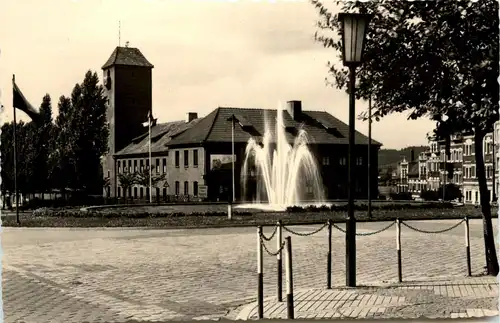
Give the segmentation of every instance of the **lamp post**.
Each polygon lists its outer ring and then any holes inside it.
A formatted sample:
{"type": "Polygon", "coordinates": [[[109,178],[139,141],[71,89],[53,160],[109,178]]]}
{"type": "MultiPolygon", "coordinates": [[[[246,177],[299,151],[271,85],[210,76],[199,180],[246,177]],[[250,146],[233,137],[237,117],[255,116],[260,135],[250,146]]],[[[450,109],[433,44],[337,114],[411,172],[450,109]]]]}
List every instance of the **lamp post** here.
{"type": "Polygon", "coordinates": [[[371,155],[372,137],[372,133],[371,129],[372,123],[372,98],[371,93],[369,98],[368,117],[368,159],[367,163],[368,169],[368,176],[367,181],[368,185],[368,218],[371,218],[372,214],[371,206],[372,202],[371,189],[371,155]]]}
{"type": "Polygon", "coordinates": [[[231,121],[232,125],[231,130],[231,134],[232,154],[231,158],[232,162],[232,192],[231,203],[232,205],[235,201],[235,155],[234,138],[235,122],[239,122],[235,115],[231,115],[231,117],[227,119],[229,120],[227,121],[231,121]]]}
{"type": "Polygon", "coordinates": [[[349,144],[348,149],[348,216],[346,224],[346,285],[349,287],[356,287],[356,221],[354,215],[355,155],[354,149],[355,141],[355,77],[356,67],[362,63],[362,57],[368,24],[373,15],[364,14],[340,13],[338,17],[342,30],[342,52],[343,64],[349,68],[349,129],[348,140],[349,144]]]}

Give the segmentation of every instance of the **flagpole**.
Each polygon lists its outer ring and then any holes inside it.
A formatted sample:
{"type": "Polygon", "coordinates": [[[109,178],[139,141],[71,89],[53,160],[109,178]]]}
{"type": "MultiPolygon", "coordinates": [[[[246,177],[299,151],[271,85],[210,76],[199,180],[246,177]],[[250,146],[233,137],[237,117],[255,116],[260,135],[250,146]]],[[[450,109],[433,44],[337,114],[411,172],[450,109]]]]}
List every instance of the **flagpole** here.
{"type": "Polygon", "coordinates": [[[149,164],[149,202],[152,203],[152,163],[151,144],[151,124],[153,119],[152,117],[152,113],[150,112],[148,123],[149,125],[149,129],[148,133],[149,139],[149,164]]]}
{"type": "Polygon", "coordinates": [[[235,118],[233,114],[232,123],[232,203],[235,203],[235,147],[234,138],[235,122],[235,118]]]}
{"type": "MultiPolygon", "coordinates": [[[[16,111],[16,107],[14,106],[14,102],[13,103],[13,139],[14,165],[14,185],[16,204],[16,223],[20,225],[19,212],[19,195],[17,181],[17,141],[16,136],[17,138],[16,131],[17,133],[16,111]]],[[[13,87],[14,89],[15,81],[15,75],[13,73],[12,84],[13,82],[13,87]]]]}

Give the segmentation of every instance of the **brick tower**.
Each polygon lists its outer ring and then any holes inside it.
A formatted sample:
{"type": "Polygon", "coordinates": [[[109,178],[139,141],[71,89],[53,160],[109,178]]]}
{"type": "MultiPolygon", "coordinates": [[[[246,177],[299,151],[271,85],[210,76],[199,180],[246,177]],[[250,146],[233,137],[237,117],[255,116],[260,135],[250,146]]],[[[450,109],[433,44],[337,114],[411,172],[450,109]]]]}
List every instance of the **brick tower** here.
{"type": "Polygon", "coordinates": [[[116,166],[112,156],[129,144],[131,140],[145,132],[142,123],[147,121],[148,112],[152,109],[152,72],[153,66],[137,48],[125,47],[116,47],[106,63],[102,66],[105,94],[108,99],[107,119],[109,126],[109,138],[108,142],[109,152],[103,162],[103,169],[104,177],[109,177],[110,183],[109,192],[103,192],[112,196],[116,196],[117,179],[116,174],[116,166]]]}

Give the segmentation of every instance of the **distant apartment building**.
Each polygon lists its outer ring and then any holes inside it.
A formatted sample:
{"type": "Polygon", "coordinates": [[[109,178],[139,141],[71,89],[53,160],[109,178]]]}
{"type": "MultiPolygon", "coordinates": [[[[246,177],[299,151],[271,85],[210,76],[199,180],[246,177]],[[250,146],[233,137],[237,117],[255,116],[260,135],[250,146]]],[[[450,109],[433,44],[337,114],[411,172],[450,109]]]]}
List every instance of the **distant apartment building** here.
{"type": "MultiPolygon", "coordinates": [[[[479,187],[476,170],[475,146],[473,135],[454,135],[450,139],[450,150],[448,155],[445,150],[445,140],[438,141],[433,138],[429,139],[429,146],[428,150],[420,154],[417,161],[413,155],[408,162],[405,158],[398,164],[398,174],[397,192],[410,192],[414,198],[418,198],[423,190],[437,190],[444,185],[451,183],[459,187],[463,196],[463,202],[467,204],[480,204],[480,198],[479,187]]],[[[485,165],[485,172],[488,188],[488,195],[491,202],[496,201],[499,188],[499,166],[500,160],[498,138],[500,138],[500,122],[496,122],[493,132],[486,134],[483,143],[483,153],[485,165]]]]}

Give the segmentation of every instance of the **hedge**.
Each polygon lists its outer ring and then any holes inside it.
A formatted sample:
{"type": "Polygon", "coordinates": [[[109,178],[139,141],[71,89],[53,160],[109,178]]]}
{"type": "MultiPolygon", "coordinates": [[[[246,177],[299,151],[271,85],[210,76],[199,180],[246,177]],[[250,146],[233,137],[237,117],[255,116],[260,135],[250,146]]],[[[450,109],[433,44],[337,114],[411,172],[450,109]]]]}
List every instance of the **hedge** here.
{"type": "MultiPolygon", "coordinates": [[[[371,210],[400,210],[423,209],[449,209],[454,207],[452,203],[424,203],[412,204],[408,203],[402,204],[400,203],[394,204],[371,205],[371,210]]],[[[319,206],[311,205],[306,207],[295,206],[287,208],[287,212],[293,213],[310,212],[326,212],[330,211],[337,212],[347,211],[347,205],[337,205],[327,206],[328,205],[319,206]]],[[[354,209],[358,211],[368,211],[368,204],[355,204],[354,209]]]]}

